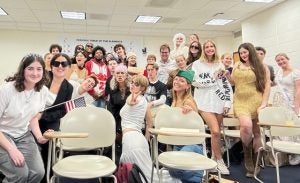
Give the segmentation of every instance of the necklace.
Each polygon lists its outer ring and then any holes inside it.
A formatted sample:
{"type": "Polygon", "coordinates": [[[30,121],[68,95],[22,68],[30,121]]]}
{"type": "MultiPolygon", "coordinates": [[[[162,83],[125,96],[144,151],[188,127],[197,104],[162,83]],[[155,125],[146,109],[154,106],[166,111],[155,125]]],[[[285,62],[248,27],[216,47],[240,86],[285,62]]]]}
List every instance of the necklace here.
{"type": "Polygon", "coordinates": [[[31,98],[34,93],[34,89],[28,91],[24,90],[25,102],[28,103],[29,103],[31,98]]]}

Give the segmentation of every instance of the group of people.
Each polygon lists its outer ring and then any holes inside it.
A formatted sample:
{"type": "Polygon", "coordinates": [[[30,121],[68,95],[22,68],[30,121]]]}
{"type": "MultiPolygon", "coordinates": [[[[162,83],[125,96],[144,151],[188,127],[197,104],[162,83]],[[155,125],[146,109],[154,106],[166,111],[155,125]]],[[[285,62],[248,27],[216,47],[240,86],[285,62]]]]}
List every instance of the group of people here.
{"type": "MultiPolygon", "coordinates": [[[[217,162],[218,168],[222,174],[230,174],[222,158],[220,125],[224,117],[233,106],[235,116],[240,120],[240,130],[244,151],[246,176],[254,177],[254,167],[258,149],[262,146],[258,122],[258,111],[268,105],[270,89],[272,85],[279,85],[287,105],[299,116],[300,98],[300,78],[299,71],[291,67],[288,56],[282,52],[275,57],[276,62],[281,69],[275,77],[270,72],[270,67],[263,63],[264,49],[260,47],[255,47],[250,43],[244,43],[239,46],[238,50],[240,61],[232,64],[232,54],[225,53],[220,59],[217,50],[217,45],[211,40],[207,40],[201,45],[197,34],[190,35],[188,44],[184,34],[179,33],[173,37],[174,47],[173,51],[167,43],[160,46],[160,57],[158,61],[155,55],[148,55],[144,71],[137,70],[138,61],[135,53],[131,52],[126,53],[125,48],[121,43],[114,46],[114,53],[107,53],[102,46],[95,46],[91,43],[76,46],[73,57],[64,54],[60,45],[54,44],[50,46],[49,53],[42,57],[35,54],[26,55],[21,61],[18,69],[15,75],[7,78],[0,88],[0,170],[5,176],[4,182],[45,182],[43,165],[47,164],[48,143],[43,134],[53,130],[59,130],[60,120],[66,113],[63,103],[77,97],[84,96],[88,104],[108,109],[115,116],[116,126],[116,143],[119,148],[119,155],[116,161],[136,163],[150,181],[152,162],[148,142],[150,135],[147,129],[153,127],[152,108],[165,104],[175,107],[181,107],[183,112],[195,111],[203,118],[211,133],[211,158],[217,162]]],[[[164,172],[170,182],[201,182],[203,173],[194,171],[181,171],[164,172]]],[[[175,147],[175,150],[191,151],[203,154],[201,145],[175,147]]],[[[297,161],[297,156],[292,156],[291,160],[297,161]]],[[[158,177],[154,177],[154,181],[158,181],[158,177]]]]}

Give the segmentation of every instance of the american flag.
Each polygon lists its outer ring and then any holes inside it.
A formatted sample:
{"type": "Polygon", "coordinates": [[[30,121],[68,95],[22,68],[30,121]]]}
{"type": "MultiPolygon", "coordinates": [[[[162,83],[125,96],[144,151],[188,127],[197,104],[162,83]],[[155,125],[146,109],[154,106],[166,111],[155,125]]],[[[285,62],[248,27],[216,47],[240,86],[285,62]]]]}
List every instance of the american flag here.
{"type": "Polygon", "coordinates": [[[83,97],[78,97],[80,98],[73,99],[65,103],[66,112],[68,112],[74,109],[74,108],[85,107],[86,107],[86,105],[85,98],[83,97]]]}

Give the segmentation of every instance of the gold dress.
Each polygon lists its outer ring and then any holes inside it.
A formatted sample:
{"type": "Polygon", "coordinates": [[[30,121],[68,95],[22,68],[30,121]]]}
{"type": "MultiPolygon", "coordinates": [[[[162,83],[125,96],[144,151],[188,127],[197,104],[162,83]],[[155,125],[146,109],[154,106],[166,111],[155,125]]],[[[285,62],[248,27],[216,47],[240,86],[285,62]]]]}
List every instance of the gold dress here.
{"type": "Polygon", "coordinates": [[[252,120],[253,119],[257,119],[258,117],[257,110],[259,106],[260,106],[262,102],[262,98],[263,94],[256,89],[256,84],[255,86],[256,78],[255,73],[249,68],[240,68],[241,63],[240,63],[233,72],[233,76],[235,84],[235,90],[233,104],[234,112],[237,117],[242,116],[250,116],[252,120]]]}

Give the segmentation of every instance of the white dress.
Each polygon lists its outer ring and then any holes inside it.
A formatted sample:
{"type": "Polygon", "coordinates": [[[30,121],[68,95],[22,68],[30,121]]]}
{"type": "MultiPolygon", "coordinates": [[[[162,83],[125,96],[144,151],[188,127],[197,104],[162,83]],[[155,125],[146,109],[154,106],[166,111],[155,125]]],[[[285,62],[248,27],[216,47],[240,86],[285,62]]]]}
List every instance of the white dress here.
{"type": "Polygon", "coordinates": [[[283,77],[283,73],[281,69],[277,72],[275,79],[275,82],[277,85],[280,93],[281,91],[285,100],[285,101],[289,107],[292,107],[293,105],[294,99],[295,85],[294,82],[300,79],[300,70],[296,69],[295,69],[287,75],[283,77]]]}
{"type": "MultiPolygon", "coordinates": [[[[294,100],[295,84],[295,80],[296,81],[300,79],[300,71],[299,69],[295,69],[287,75],[283,77],[283,73],[281,69],[277,72],[277,73],[275,77],[275,83],[276,83],[278,88],[278,92],[281,92],[282,94],[283,99],[285,102],[284,108],[285,107],[287,107],[291,109],[286,111],[290,113],[286,115],[290,115],[292,114],[288,111],[292,111],[293,104],[294,100]]],[[[287,140],[296,142],[300,143],[300,136],[290,136],[288,137],[280,137],[281,140],[287,140]]],[[[276,105],[276,103],[277,102],[273,101],[273,104],[276,105]]]]}
{"type": "Polygon", "coordinates": [[[219,114],[223,114],[224,107],[230,108],[232,104],[233,98],[233,94],[231,86],[226,77],[219,78],[217,75],[219,70],[224,68],[223,64],[219,63],[215,63],[209,64],[204,61],[196,60],[198,61],[193,62],[192,69],[195,73],[192,85],[195,86],[194,94],[194,98],[200,111],[211,112],[219,114]]]}

